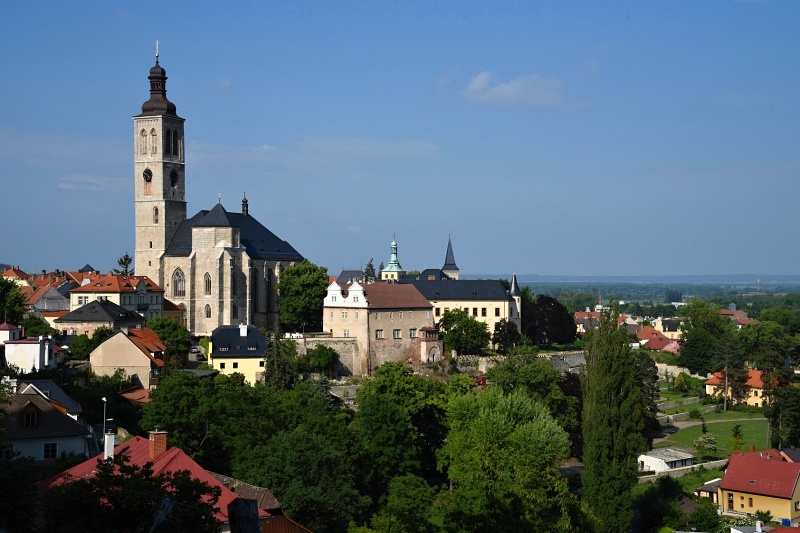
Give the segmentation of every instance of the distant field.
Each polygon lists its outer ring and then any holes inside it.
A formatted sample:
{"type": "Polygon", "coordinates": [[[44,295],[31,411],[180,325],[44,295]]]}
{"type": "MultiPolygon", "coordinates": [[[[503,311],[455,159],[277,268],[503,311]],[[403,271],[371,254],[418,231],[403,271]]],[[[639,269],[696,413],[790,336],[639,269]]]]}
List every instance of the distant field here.
{"type": "MultiPolygon", "coordinates": [[[[757,451],[768,448],[767,437],[767,421],[763,419],[757,420],[731,421],[712,423],[707,424],[708,433],[715,433],[718,437],[716,454],[702,458],[709,460],[723,458],[730,455],[732,447],[732,429],[736,424],[740,424],[745,450],[752,444],[757,451]]],[[[702,434],[702,424],[679,430],[663,441],[656,443],[653,447],[663,447],[676,446],[694,450],[693,441],[702,434]]],[[[736,414],[741,415],[741,413],[729,413],[714,413],[714,415],[721,415],[728,418],[736,418],[729,415],[736,414]]],[[[710,420],[707,416],[706,421],[710,420]]]]}

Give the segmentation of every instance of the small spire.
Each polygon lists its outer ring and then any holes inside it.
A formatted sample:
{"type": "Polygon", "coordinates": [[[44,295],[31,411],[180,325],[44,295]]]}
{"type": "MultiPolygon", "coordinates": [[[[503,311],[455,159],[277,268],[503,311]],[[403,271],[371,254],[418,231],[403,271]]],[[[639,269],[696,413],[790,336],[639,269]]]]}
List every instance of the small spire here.
{"type": "Polygon", "coordinates": [[[218,204],[221,204],[221,193],[218,193],[218,204]]]}
{"type": "Polygon", "coordinates": [[[159,42],[160,41],[156,40],[156,55],[155,53],[156,60],[156,64],[160,63],[159,62],[159,42]]]}

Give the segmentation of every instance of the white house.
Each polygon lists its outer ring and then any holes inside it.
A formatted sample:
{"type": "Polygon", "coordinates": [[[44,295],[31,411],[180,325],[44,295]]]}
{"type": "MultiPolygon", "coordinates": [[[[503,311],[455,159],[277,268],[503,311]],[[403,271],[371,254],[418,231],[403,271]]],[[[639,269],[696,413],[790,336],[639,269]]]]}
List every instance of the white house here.
{"type": "Polygon", "coordinates": [[[11,340],[7,340],[3,343],[5,348],[5,357],[7,365],[12,365],[25,372],[34,371],[46,368],[56,368],[57,362],[55,340],[51,337],[41,336],[37,338],[28,338],[11,340]]]}
{"type": "Polygon", "coordinates": [[[657,473],[685,466],[692,466],[694,458],[692,454],[683,452],[670,448],[658,448],[641,455],[638,457],[639,467],[639,471],[647,471],[657,473]]]}

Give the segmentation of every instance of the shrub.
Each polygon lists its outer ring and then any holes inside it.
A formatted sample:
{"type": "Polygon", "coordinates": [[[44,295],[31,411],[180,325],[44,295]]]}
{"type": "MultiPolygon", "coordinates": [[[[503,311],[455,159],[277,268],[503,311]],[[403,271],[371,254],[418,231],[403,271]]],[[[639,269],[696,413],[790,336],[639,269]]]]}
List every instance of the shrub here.
{"type": "Polygon", "coordinates": [[[689,418],[694,420],[699,419],[701,418],[701,414],[699,409],[697,408],[692,408],[689,412],[689,418]]]}

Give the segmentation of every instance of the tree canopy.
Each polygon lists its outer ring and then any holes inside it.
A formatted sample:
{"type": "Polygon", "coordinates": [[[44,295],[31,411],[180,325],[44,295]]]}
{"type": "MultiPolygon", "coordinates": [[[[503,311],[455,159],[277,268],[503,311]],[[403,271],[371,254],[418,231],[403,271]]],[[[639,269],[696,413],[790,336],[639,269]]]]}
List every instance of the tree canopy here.
{"type": "Polygon", "coordinates": [[[113,269],[114,274],[118,275],[129,276],[135,275],[131,266],[133,262],[133,259],[126,250],[124,255],[117,260],[119,269],[113,269]]]}
{"type": "Polygon", "coordinates": [[[439,322],[439,328],[443,332],[442,339],[446,350],[455,350],[457,354],[474,353],[480,353],[488,344],[491,339],[487,324],[479,321],[462,309],[446,310],[439,322]]]}
{"type": "Polygon", "coordinates": [[[0,277],[0,310],[3,314],[2,319],[6,322],[13,324],[20,324],[24,315],[25,298],[20,289],[20,286],[12,280],[0,277]]]}
{"type": "Polygon", "coordinates": [[[327,293],[328,279],[327,268],[310,263],[307,259],[298,264],[285,268],[281,273],[280,280],[277,286],[279,296],[278,303],[281,324],[284,329],[290,331],[299,331],[303,329],[310,331],[321,331],[323,302],[327,293]]]}

